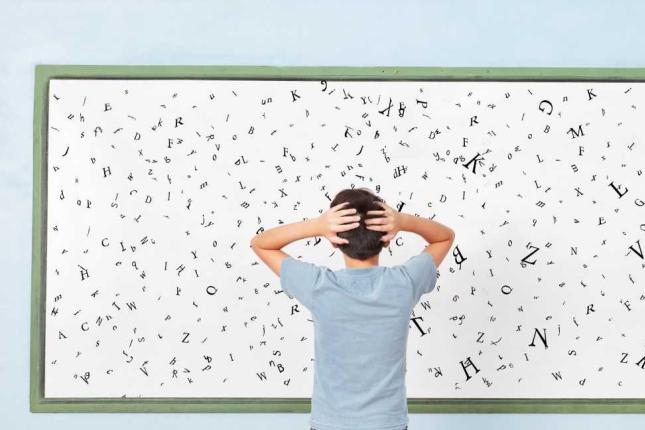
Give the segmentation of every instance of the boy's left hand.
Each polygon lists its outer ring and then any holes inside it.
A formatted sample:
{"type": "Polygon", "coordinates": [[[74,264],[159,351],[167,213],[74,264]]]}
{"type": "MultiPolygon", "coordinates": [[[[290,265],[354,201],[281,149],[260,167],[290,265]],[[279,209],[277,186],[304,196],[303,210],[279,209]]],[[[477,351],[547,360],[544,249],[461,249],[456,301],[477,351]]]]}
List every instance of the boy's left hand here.
{"type": "Polygon", "coordinates": [[[338,232],[350,230],[359,226],[360,215],[352,215],[356,213],[356,209],[354,208],[340,209],[350,202],[344,202],[333,207],[326,211],[317,218],[316,218],[319,228],[319,235],[324,236],[331,242],[337,244],[345,244],[350,242],[346,239],[337,236],[338,232]]]}

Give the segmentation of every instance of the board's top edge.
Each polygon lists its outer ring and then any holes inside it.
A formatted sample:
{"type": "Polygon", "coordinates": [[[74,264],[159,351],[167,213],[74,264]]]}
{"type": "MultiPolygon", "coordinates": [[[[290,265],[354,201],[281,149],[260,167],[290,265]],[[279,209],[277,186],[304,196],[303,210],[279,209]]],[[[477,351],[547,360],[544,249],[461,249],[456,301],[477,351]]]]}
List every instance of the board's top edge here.
{"type": "Polygon", "coordinates": [[[301,66],[251,65],[92,65],[38,64],[35,69],[38,79],[69,78],[164,78],[168,79],[195,78],[209,79],[226,78],[252,79],[257,78],[328,79],[386,79],[390,78],[413,79],[445,79],[449,80],[468,79],[542,80],[551,79],[573,79],[584,80],[597,79],[612,80],[645,79],[645,68],[567,67],[450,67],[428,66],[301,66]]]}

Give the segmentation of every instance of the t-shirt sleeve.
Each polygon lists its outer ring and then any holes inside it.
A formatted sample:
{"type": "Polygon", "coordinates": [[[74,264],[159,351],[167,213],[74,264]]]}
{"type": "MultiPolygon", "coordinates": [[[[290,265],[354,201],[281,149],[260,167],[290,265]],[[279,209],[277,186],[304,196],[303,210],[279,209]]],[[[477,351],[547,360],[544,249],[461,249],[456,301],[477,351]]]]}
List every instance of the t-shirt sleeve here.
{"type": "Polygon", "coordinates": [[[423,252],[408,259],[403,265],[404,269],[407,273],[411,280],[413,291],[414,304],[416,304],[421,296],[433,290],[436,284],[437,276],[437,270],[432,255],[426,251],[423,252]]]}
{"type": "Polygon", "coordinates": [[[322,268],[312,263],[301,261],[287,255],[282,261],[280,271],[281,290],[285,291],[290,298],[295,298],[306,307],[310,309],[313,302],[313,291],[321,276],[322,268]]]}

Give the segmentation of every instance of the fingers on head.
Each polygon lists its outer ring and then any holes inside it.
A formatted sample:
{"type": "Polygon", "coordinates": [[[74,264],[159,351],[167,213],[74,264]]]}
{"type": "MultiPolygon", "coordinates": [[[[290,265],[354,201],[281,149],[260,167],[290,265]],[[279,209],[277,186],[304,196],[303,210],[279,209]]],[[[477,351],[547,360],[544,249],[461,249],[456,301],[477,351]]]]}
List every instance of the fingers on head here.
{"type": "Polygon", "coordinates": [[[358,222],[354,222],[352,223],[337,225],[336,225],[332,227],[332,231],[339,232],[347,231],[355,228],[359,226],[361,224],[358,222]]]}
{"type": "Polygon", "coordinates": [[[339,210],[348,204],[349,204],[348,200],[347,202],[343,202],[338,204],[333,207],[332,208],[333,211],[337,211],[339,210]]]}
{"type": "Polygon", "coordinates": [[[358,211],[354,208],[348,208],[346,209],[342,209],[338,211],[338,214],[343,215],[349,215],[357,212],[358,211]]]}
{"type": "Polygon", "coordinates": [[[365,224],[368,225],[382,225],[387,223],[387,218],[370,218],[365,220],[365,224]]]}
{"type": "Polygon", "coordinates": [[[344,225],[351,222],[352,223],[356,223],[360,221],[362,217],[359,215],[353,215],[349,216],[347,215],[345,216],[341,216],[337,218],[337,222],[344,225]]]}
{"type": "Polygon", "coordinates": [[[342,238],[338,236],[335,236],[331,238],[332,243],[334,243],[338,245],[341,245],[349,243],[350,242],[346,239],[342,238]]]}

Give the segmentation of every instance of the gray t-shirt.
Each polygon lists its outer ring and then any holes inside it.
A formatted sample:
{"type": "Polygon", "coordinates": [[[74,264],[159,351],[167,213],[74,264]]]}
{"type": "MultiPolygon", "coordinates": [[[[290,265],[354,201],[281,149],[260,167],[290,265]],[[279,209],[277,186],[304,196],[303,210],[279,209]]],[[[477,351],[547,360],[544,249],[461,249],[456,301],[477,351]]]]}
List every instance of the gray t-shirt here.
{"type": "Polygon", "coordinates": [[[389,267],[349,268],[334,271],[326,267],[298,260],[290,256],[283,260],[280,271],[281,288],[290,297],[295,298],[310,310],[314,321],[314,342],[315,362],[310,424],[317,430],[401,430],[409,423],[405,380],[407,341],[412,310],[422,296],[435,288],[437,271],[433,258],[427,251],[407,259],[404,264],[389,267]]]}

